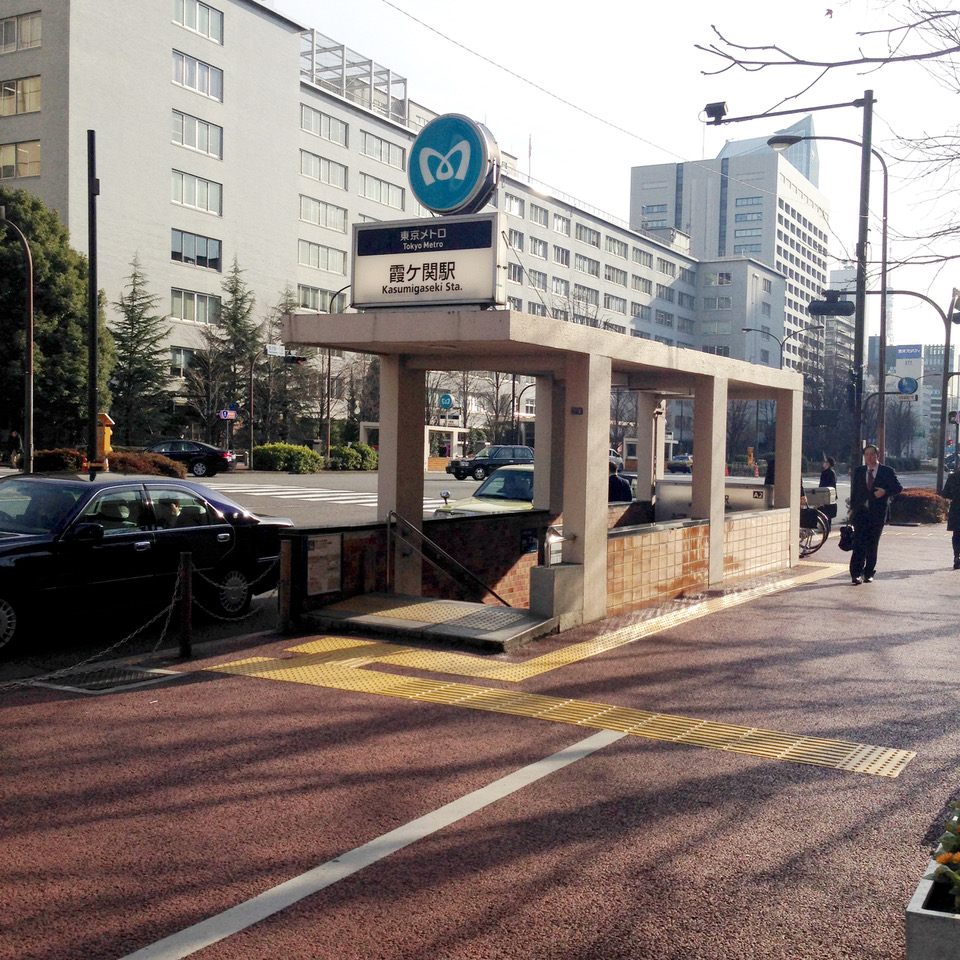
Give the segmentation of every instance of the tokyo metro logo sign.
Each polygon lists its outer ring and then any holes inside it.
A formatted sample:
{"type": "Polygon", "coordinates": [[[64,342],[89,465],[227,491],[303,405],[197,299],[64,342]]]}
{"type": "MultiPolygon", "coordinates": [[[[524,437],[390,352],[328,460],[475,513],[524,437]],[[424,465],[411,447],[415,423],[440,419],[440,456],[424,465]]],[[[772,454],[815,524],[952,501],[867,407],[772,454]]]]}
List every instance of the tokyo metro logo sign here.
{"type": "Polygon", "coordinates": [[[495,189],[499,175],[500,161],[499,150],[489,131],[483,126],[461,115],[449,114],[437,118],[424,127],[411,148],[409,168],[410,186],[419,202],[433,212],[443,214],[476,212],[484,206],[495,189]]]}

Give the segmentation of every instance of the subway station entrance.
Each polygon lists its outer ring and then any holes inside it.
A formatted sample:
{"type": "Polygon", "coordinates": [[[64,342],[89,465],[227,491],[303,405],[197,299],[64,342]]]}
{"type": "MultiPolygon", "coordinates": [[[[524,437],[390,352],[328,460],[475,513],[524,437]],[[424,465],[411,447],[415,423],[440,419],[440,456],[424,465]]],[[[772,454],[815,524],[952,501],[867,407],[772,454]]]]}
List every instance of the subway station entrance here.
{"type": "MultiPolygon", "coordinates": [[[[802,377],[798,374],[665,345],[575,323],[508,310],[395,308],[347,314],[294,314],[283,317],[285,342],[378,355],[380,363],[379,521],[398,515],[422,531],[423,451],[427,371],[487,370],[535,377],[537,430],[533,506],[563,525],[559,556],[529,569],[528,606],[539,615],[558,618],[562,628],[591,622],[686,587],[719,588],[735,580],[794,566],[798,558],[802,377]],[[663,471],[664,429],[662,400],[683,399],[694,403],[694,467],[690,519],[682,523],[640,523],[611,537],[607,500],[610,399],[613,386],[636,391],[638,399],[637,450],[637,497],[653,490],[663,471]],[[776,509],[730,512],[725,501],[727,402],[734,400],[776,401],[776,509]]],[[[393,569],[391,590],[405,596],[423,596],[425,570],[420,555],[394,546],[388,559],[393,569]]]]}

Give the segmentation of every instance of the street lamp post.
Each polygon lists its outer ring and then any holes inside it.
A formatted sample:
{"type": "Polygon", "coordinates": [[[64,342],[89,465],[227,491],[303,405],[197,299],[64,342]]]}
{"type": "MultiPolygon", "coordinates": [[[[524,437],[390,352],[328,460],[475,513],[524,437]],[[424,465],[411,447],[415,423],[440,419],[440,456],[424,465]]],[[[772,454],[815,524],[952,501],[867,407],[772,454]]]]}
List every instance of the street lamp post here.
{"type": "MultiPolygon", "coordinates": [[[[331,451],[331,434],[332,430],[331,407],[331,395],[330,395],[332,379],[331,365],[332,361],[332,352],[328,346],[327,352],[326,388],[325,394],[326,402],[326,458],[329,463],[331,451]]],[[[330,298],[328,305],[331,309],[336,306],[339,295],[350,289],[352,284],[347,284],[334,293],[330,298]]],[[[342,309],[335,312],[343,313],[342,309]]]]}
{"type": "MultiPolygon", "coordinates": [[[[880,293],[881,297],[879,343],[879,380],[885,371],[886,356],[888,254],[888,209],[889,181],[887,164],[881,153],[870,146],[870,152],[880,163],[883,175],[881,226],[881,248],[880,293]]],[[[848,138],[832,136],[816,136],[778,135],[767,140],[768,145],[779,153],[800,142],[818,140],[832,141],[850,144],[863,150],[864,143],[848,138]]],[[[885,450],[885,402],[882,390],[878,402],[878,443],[880,459],[884,460],[885,450]]],[[[860,276],[859,271],[860,259],[858,259],[858,281],[860,276]]],[[[863,229],[863,219],[859,224],[863,229]]],[[[858,258],[861,250],[858,246],[858,258]]]]}
{"type": "Polygon", "coordinates": [[[823,331],[824,328],[820,326],[811,326],[794,331],[781,338],[766,330],[760,328],[750,327],[741,327],[742,332],[758,332],[765,336],[771,337],[778,342],[780,349],[780,368],[783,369],[784,351],[784,346],[785,342],[795,336],[805,333],[823,331]]]}
{"type": "Polygon", "coordinates": [[[6,218],[6,208],[0,205],[0,224],[10,228],[18,238],[23,250],[25,273],[24,310],[25,351],[24,366],[24,421],[22,426],[23,444],[23,472],[30,475],[33,471],[34,447],[34,413],[33,390],[34,368],[34,321],[33,270],[32,257],[29,243],[20,228],[6,218]]]}

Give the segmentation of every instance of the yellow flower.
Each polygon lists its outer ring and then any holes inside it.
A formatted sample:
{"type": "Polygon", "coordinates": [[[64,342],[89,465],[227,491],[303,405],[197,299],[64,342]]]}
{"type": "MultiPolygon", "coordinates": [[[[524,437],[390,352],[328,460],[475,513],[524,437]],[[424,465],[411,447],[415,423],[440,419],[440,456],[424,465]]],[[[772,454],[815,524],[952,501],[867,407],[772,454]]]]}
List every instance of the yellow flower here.
{"type": "Polygon", "coordinates": [[[936,862],[939,864],[946,865],[953,862],[953,854],[949,853],[944,853],[936,856],[936,862]]]}

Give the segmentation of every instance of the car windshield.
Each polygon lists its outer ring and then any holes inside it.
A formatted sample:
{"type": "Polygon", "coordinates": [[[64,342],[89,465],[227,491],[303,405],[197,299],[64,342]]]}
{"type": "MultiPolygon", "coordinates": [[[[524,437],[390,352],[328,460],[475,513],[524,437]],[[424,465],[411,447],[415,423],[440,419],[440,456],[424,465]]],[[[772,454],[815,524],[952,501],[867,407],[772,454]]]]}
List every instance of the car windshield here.
{"type": "Polygon", "coordinates": [[[473,459],[486,459],[490,457],[491,453],[491,449],[486,447],[474,454],[473,459]]]}
{"type": "Polygon", "coordinates": [[[533,474],[529,471],[512,471],[502,468],[487,479],[476,492],[475,497],[479,499],[529,501],[533,501],[533,474]]]}
{"type": "Polygon", "coordinates": [[[23,480],[10,480],[0,484],[0,533],[53,534],[60,530],[87,487],[83,485],[71,486],[40,483],[23,480]]]}

